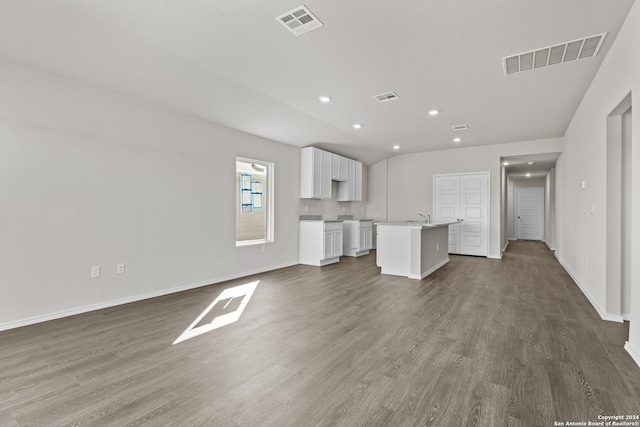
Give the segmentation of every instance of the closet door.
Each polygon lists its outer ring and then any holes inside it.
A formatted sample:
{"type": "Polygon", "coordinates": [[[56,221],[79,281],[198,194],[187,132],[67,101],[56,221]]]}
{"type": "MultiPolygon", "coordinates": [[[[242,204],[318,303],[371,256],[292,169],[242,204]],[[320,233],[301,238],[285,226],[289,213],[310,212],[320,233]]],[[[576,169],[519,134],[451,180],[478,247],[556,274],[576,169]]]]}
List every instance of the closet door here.
{"type": "Polygon", "coordinates": [[[449,253],[467,255],[488,256],[489,219],[488,214],[488,190],[489,176],[488,172],[474,174],[448,175],[434,175],[434,202],[435,222],[441,223],[446,222],[458,222],[458,224],[449,225],[449,253]]]}
{"type": "Polygon", "coordinates": [[[459,253],[469,255],[487,256],[488,222],[488,174],[478,174],[476,175],[460,175],[460,182],[461,193],[460,202],[460,218],[462,221],[459,226],[459,253]]]}
{"type": "MultiPolygon", "coordinates": [[[[459,221],[460,217],[460,176],[447,175],[445,176],[435,176],[435,197],[434,222],[439,223],[447,223],[459,221]]],[[[449,235],[449,253],[454,254],[459,254],[459,225],[453,224],[448,227],[449,235]]]]}

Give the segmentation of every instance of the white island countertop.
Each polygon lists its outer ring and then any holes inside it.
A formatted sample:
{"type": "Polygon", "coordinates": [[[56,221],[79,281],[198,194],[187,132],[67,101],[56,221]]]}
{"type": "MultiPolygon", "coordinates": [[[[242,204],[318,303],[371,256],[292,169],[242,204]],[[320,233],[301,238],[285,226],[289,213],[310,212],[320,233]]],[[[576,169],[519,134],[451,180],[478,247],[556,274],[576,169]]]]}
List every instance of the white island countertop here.
{"type": "Polygon", "coordinates": [[[374,225],[391,226],[402,226],[420,228],[431,228],[442,227],[458,223],[459,222],[439,223],[435,223],[420,221],[398,221],[396,222],[375,222],[374,225]]]}

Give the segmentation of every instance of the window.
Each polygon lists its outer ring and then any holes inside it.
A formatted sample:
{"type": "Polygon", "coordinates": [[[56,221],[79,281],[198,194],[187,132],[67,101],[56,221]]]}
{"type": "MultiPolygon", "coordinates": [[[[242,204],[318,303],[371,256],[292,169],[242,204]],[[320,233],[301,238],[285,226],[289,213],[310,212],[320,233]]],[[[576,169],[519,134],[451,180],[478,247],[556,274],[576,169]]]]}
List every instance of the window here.
{"type": "Polygon", "coordinates": [[[241,246],[264,243],[273,241],[273,171],[274,167],[273,163],[240,157],[236,157],[236,246],[241,246]]]}

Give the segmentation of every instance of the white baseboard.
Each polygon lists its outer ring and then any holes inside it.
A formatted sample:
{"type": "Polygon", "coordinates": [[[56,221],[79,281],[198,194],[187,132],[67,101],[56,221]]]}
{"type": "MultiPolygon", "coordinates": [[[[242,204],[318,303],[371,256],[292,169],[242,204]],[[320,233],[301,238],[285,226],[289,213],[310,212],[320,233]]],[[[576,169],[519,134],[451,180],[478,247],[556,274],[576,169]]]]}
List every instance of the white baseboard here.
{"type": "Polygon", "coordinates": [[[640,367],[640,351],[636,348],[628,341],[626,341],[624,346],[625,350],[629,353],[638,366],[640,367]]]}
{"type": "Polygon", "coordinates": [[[547,247],[548,247],[550,251],[554,251],[555,253],[556,249],[557,248],[552,247],[546,240],[543,240],[543,241],[547,247]]]}
{"type": "Polygon", "coordinates": [[[490,259],[495,259],[500,260],[502,259],[502,255],[501,254],[499,255],[488,255],[487,258],[490,259]]]}
{"type": "Polygon", "coordinates": [[[604,320],[616,322],[621,323],[624,321],[623,317],[620,315],[609,314],[599,305],[595,299],[588,291],[579,281],[577,278],[564,262],[558,255],[557,252],[554,255],[559,262],[565,270],[570,276],[598,313],[600,317],[604,320]]]}
{"type": "Polygon", "coordinates": [[[70,309],[0,324],[0,331],[8,330],[61,318],[129,303],[157,297],[201,287],[236,279],[270,271],[292,266],[299,263],[296,261],[235,274],[199,282],[146,293],[90,305],[70,309]]]}
{"type": "Polygon", "coordinates": [[[509,245],[510,241],[510,240],[509,238],[502,249],[502,252],[506,252],[507,249],[509,245]]]}
{"type": "Polygon", "coordinates": [[[624,321],[631,321],[631,314],[629,313],[622,313],[622,315],[621,315],[624,321]]]}
{"type": "Polygon", "coordinates": [[[421,280],[428,276],[430,274],[434,272],[438,269],[447,264],[450,260],[448,257],[447,258],[443,260],[430,269],[426,271],[420,275],[411,275],[411,273],[408,277],[412,279],[416,279],[421,280]]]}

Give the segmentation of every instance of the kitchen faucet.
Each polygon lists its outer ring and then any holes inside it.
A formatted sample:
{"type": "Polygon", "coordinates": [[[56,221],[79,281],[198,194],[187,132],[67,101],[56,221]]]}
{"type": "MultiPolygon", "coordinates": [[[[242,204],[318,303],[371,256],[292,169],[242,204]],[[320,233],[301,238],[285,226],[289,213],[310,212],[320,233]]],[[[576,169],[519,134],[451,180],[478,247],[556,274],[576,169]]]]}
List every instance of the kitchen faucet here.
{"type": "Polygon", "coordinates": [[[425,215],[421,213],[418,213],[418,215],[424,218],[427,223],[431,223],[431,221],[430,214],[425,215]]]}

